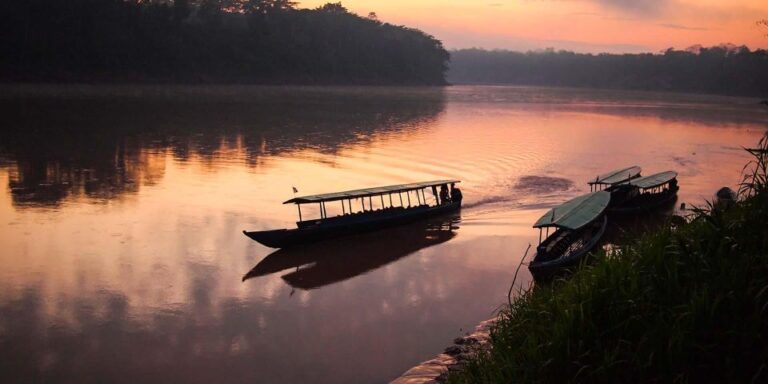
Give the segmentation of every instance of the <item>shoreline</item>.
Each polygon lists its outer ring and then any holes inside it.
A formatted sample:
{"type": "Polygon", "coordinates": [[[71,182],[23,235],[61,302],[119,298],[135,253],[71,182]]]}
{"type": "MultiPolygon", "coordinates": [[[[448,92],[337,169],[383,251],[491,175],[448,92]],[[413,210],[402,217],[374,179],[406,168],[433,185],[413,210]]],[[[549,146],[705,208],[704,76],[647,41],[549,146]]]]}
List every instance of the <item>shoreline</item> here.
{"type": "Polygon", "coordinates": [[[479,353],[486,352],[490,349],[490,331],[499,318],[495,317],[481,322],[477,325],[472,333],[467,332],[464,336],[456,338],[450,346],[446,347],[444,351],[432,359],[424,361],[405,371],[397,378],[391,381],[390,384],[430,384],[447,382],[448,376],[453,372],[462,370],[465,364],[479,353]]]}
{"type": "Polygon", "coordinates": [[[765,363],[768,347],[762,342],[768,334],[768,319],[764,315],[768,302],[766,294],[768,279],[768,231],[765,226],[768,214],[768,136],[766,132],[756,148],[745,148],[754,157],[744,168],[738,199],[720,197],[703,208],[692,208],[685,220],[674,221],[615,249],[596,252],[595,263],[583,264],[570,276],[545,285],[535,285],[502,310],[490,330],[494,337],[488,348],[470,356],[460,370],[448,370],[447,383],[504,382],[689,382],[762,382],[768,379],[765,363]]]}

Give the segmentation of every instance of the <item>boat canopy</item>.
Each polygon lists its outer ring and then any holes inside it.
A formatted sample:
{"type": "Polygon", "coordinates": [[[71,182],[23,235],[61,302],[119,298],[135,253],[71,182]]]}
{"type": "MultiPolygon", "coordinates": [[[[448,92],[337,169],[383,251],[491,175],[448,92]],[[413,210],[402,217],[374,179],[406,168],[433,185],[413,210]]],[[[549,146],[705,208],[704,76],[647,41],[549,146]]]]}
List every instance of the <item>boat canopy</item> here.
{"type": "Polygon", "coordinates": [[[615,170],[598,176],[595,180],[589,182],[588,185],[594,185],[598,184],[611,185],[627,181],[636,177],[640,176],[641,168],[638,166],[634,166],[626,168],[615,170]]]}
{"type": "Polygon", "coordinates": [[[317,203],[350,199],[354,198],[358,198],[418,190],[425,188],[447,184],[459,183],[461,180],[434,180],[436,181],[419,182],[415,183],[394,185],[353,190],[331,193],[297,197],[286,201],[282,204],[294,204],[317,203]]]}
{"type": "Polygon", "coordinates": [[[677,172],[671,171],[667,171],[659,173],[652,175],[643,177],[625,182],[628,184],[636,186],[642,189],[652,188],[660,186],[665,184],[669,182],[677,177],[677,172]]]}
{"type": "Polygon", "coordinates": [[[555,227],[559,227],[574,230],[578,229],[590,223],[603,213],[610,201],[610,193],[606,191],[598,191],[577,197],[550,210],[539,219],[533,226],[534,228],[555,227]]]}

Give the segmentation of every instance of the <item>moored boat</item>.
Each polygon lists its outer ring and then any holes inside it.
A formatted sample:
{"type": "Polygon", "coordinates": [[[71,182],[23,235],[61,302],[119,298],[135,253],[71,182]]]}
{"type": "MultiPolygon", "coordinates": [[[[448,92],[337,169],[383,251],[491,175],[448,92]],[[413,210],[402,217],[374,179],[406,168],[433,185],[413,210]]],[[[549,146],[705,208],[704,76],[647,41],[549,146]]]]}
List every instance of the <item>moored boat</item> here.
{"type": "Polygon", "coordinates": [[[597,176],[593,181],[587,182],[590,186],[591,191],[595,191],[602,190],[611,186],[628,181],[641,176],[641,169],[638,165],[625,168],[619,169],[597,176]]]}
{"type": "Polygon", "coordinates": [[[673,171],[667,171],[631,180],[618,184],[605,189],[611,193],[611,203],[608,209],[608,213],[613,214],[630,214],[646,212],[672,204],[676,199],[679,188],[676,177],[677,173],[673,171]]]}
{"type": "Polygon", "coordinates": [[[459,210],[461,205],[461,194],[455,186],[461,180],[437,180],[425,182],[377,187],[292,198],[283,204],[297,204],[299,219],[297,228],[259,231],[242,231],[246,236],[268,247],[281,248],[320,241],[336,237],[366,232],[403,224],[459,210]],[[306,219],[302,217],[301,206],[306,204],[317,204],[320,218],[306,219]],[[329,216],[327,203],[341,202],[341,214],[334,216],[329,216]],[[430,190],[433,200],[428,202],[426,190],[430,190]],[[450,184],[451,193],[447,192],[450,184]],[[441,190],[438,195],[438,186],[441,190]]]}
{"type": "Polygon", "coordinates": [[[598,191],[577,197],[550,210],[546,213],[532,226],[540,230],[539,241],[535,255],[528,267],[535,279],[539,281],[547,280],[570,267],[577,265],[598,243],[605,231],[607,224],[607,219],[604,213],[611,199],[610,193],[606,191],[598,191]],[[542,234],[546,230],[546,237],[542,242],[542,234]],[[555,229],[553,233],[549,233],[550,227],[555,229]]]}

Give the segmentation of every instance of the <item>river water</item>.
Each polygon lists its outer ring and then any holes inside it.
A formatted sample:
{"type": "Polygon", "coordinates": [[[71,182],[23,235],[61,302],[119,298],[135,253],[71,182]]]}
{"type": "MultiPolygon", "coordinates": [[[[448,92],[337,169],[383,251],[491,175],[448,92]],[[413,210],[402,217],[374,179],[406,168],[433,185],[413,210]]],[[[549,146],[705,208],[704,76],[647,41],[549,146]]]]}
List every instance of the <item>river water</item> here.
{"type": "MultiPolygon", "coordinates": [[[[529,243],[539,239],[531,224],[550,206],[590,190],[585,183],[600,173],[624,166],[641,165],[645,175],[670,169],[679,172],[679,202],[701,205],[722,185],[736,186],[748,157],[740,147],[755,144],[768,125],[768,115],[754,99],[711,96],[520,87],[458,86],[443,88],[402,88],[6,86],[0,94],[0,381],[7,382],[365,383],[390,381],[411,366],[434,355],[504,303],[512,276],[529,243]],[[240,231],[290,227],[296,219],[295,207],[281,204],[298,189],[300,195],[444,178],[459,178],[465,199],[461,215],[277,254],[245,237],[240,231]]],[[[528,285],[532,278],[523,267],[518,282],[528,285]]]]}

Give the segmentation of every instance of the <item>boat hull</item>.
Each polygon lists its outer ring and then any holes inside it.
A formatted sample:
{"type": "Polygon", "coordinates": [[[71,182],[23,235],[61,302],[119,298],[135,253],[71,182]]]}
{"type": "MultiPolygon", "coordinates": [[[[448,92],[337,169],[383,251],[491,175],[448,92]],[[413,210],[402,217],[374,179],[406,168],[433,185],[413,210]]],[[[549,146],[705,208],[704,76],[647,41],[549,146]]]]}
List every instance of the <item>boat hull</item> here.
{"type": "Polygon", "coordinates": [[[275,248],[283,248],[312,243],[334,238],[373,231],[393,226],[405,224],[427,218],[454,212],[460,210],[461,202],[454,202],[437,206],[425,206],[389,211],[385,210],[368,214],[363,214],[339,218],[330,223],[318,222],[317,224],[293,229],[284,229],[261,231],[242,231],[246,236],[268,247],[275,248]]]}
{"type": "Polygon", "coordinates": [[[607,212],[612,215],[626,215],[639,214],[653,211],[674,204],[677,198],[677,192],[680,187],[676,187],[675,189],[651,195],[644,199],[632,199],[617,205],[608,207],[607,212]]]}
{"type": "Polygon", "coordinates": [[[554,258],[549,260],[543,261],[541,256],[538,252],[530,263],[528,267],[535,280],[540,282],[549,280],[573,267],[577,266],[587,255],[591,251],[598,245],[606,230],[607,226],[607,218],[604,214],[601,219],[600,226],[584,245],[567,256],[554,258]]]}

